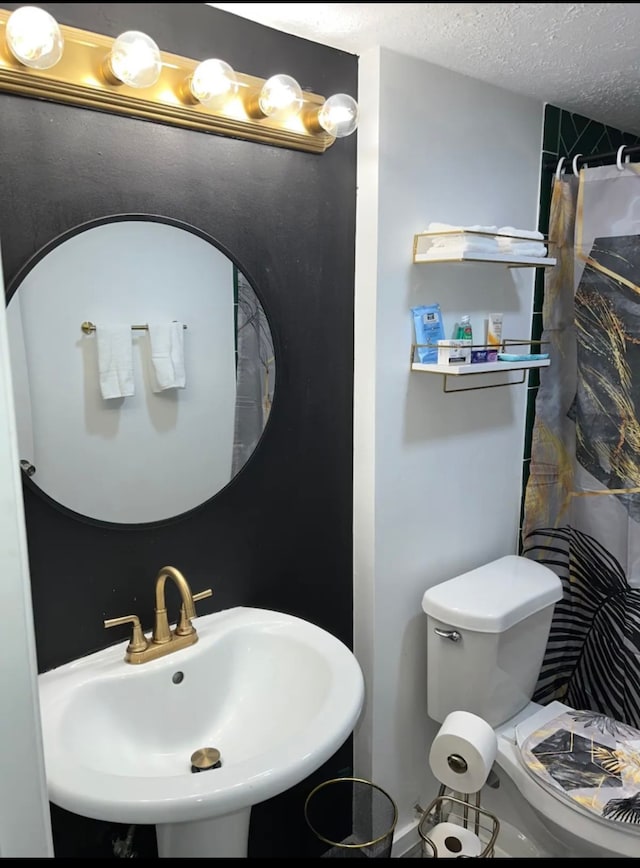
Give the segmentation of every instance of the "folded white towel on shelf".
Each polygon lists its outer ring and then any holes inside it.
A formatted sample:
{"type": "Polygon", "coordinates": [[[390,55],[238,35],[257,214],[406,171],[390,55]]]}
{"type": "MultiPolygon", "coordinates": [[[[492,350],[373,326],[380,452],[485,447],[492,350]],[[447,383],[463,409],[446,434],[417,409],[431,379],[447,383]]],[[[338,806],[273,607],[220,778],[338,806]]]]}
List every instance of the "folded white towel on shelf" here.
{"type": "Polygon", "coordinates": [[[498,227],[494,225],[493,226],[471,225],[467,226],[446,224],[447,223],[431,222],[428,226],[427,232],[467,231],[476,232],[485,232],[489,234],[497,233],[498,227]]]}
{"type": "Polygon", "coordinates": [[[184,388],[186,384],[186,376],[184,358],[184,328],[182,322],[148,324],[151,363],[150,370],[152,391],[159,392],[174,388],[184,388]]]}
{"type": "Polygon", "coordinates": [[[542,233],[536,230],[529,230],[517,229],[511,226],[504,226],[497,230],[500,235],[505,235],[516,236],[523,239],[543,240],[544,236],[542,233]]]}
{"type": "Polygon", "coordinates": [[[96,328],[100,388],[103,399],[112,399],[134,395],[132,336],[130,325],[104,325],[96,328]]]}
{"type": "Polygon", "coordinates": [[[422,256],[433,259],[450,258],[461,258],[471,253],[502,254],[525,257],[544,257],[547,253],[547,247],[542,233],[536,230],[527,230],[509,226],[498,227],[494,225],[474,225],[460,226],[437,222],[430,222],[426,234],[435,233],[428,240],[428,246],[425,252],[421,252],[422,256]]]}
{"type": "Polygon", "coordinates": [[[499,253],[499,245],[495,238],[480,236],[471,237],[467,236],[452,236],[450,237],[438,237],[434,238],[429,248],[452,255],[457,252],[474,252],[499,253]]]}
{"type": "Polygon", "coordinates": [[[528,257],[542,257],[546,256],[547,248],[542,242],[535,242],[519,241],[515,239],[499,238],[499,244],[500,252],[528,257]]]}

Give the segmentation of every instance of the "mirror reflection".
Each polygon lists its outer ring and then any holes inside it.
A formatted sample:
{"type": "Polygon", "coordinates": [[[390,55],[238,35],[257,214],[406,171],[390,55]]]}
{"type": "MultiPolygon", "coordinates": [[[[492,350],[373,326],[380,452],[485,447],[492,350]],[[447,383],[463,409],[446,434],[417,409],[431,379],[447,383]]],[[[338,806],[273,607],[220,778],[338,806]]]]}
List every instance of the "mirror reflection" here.
{"type": "Polygon", "coordinates": [[[121,215],[85,224],[57,239],[29,262],[10,289],[7,314],[21,466],[34,485],[55,502],[84,517],[112,523],[147,523],[175,517],[202,504],[226,486],[245,464],[259,442],[268,419],[276,380],[272,337],[266,315],[249,280],[212,238],[184,223],[147,215],[121,215]]]}

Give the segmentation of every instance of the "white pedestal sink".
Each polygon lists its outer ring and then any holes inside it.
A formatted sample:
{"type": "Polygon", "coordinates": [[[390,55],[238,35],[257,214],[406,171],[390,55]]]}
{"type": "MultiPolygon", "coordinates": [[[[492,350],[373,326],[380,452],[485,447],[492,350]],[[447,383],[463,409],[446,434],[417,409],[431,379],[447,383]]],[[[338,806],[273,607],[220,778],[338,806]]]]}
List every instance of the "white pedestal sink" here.
{"type": "Polygon", "coordinates": [[[228,815],[193,822],[156,825],[158,856],[164,858],[202,857],[204,855],[217,858],[235,858],[247,856],[248,835],[251,809],[247,808],[228,815]]]}
{"type": "Polygon", "coordinates": [[[124,662],[126,641],[38,676],[46,772],[50,801],[81,816],[124,824],[155,824],[160,857],[246,857],[251,806],[285,791],[306,778],[334,754],[352,732],[361,711],[364,694],[363,674],[352,652],[332,634],[304,620],[271,610],[237,607],[197,618],[198,643],[138,666],[124,662]],[[194,774],[191,769],[191,755],[205,746],[219,750],[221,767],[194,774]]]}

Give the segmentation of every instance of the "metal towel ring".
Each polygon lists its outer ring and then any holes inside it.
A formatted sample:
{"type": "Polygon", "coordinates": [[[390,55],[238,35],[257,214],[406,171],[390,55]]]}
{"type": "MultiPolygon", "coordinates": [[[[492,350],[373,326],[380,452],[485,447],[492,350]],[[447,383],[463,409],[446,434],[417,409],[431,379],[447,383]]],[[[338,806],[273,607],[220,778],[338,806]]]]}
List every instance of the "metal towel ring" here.
{"type": "Polygon", "coordinates": [[[573,158],[572,165],[572,170],[574,175],[578,177],[579,171],[579,170],[577,166],[577,160],[582,156],[584,156],[582,154],[578,154],[573,158]]]}
{"type": "Polygon", "coordinates": [[[567,158],[563,156],[559,160],[556,168],[555,175],[555,181],[559,181],[563,172],[563,166],[567,158]]]}

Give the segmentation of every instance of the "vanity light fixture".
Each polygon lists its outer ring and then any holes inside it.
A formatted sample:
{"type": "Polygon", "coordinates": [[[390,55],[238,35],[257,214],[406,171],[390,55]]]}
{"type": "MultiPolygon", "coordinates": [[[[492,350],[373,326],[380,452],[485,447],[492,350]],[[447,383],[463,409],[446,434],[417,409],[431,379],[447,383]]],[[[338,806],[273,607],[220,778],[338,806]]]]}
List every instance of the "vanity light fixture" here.
{"type": "Polygon", "coordinates": [[[64,43],[59,25],[52,15],[39,7],[23,6],[11,13],[6,24],[6,43],[13,57],[26,67],[43,70],[53,67],[62,58],[64,43]]]}
{"type": "Polygon", "coordinates": [[[264,79],[237,72],[225,61],[215,58],[200,61],[162,51],[151,37],[139,31],[125,31],[116,38],[59,24],[49,13],[37,7],[23,6],[13,12],[0,8],[0,90],[22,96],[54,101],[256,142],[315,153],[323,153],[339,138],[352,133],[357,125],[357,102],[345,94],[336,94],[328,98],[302,90],[296,79],[283,73],[264,79]]]}
{"type": "Polygon", "coordinates": [[[139,31],[126,31],[116,38],[102,68],[106,78],[111,84],[124,84],[134,88],[149,88],[156,84],[160,76],[162,65],[160,50],[154,40],[144,33],[139,31]]]}

